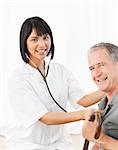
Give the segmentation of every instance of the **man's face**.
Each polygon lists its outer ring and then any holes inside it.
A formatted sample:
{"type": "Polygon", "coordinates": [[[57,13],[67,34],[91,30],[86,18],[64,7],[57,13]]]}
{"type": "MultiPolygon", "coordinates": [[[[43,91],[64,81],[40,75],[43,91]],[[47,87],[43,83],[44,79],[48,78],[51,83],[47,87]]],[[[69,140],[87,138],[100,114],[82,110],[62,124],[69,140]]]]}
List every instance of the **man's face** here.
{"type": "Polygon", "coordinates": [[[93,79],[94,81],[101,91],[108,92],[106,93],[116,91],[116,85],[118,85],[118,61],[117,63],[112,61],[106,50],[107,49],[98,49],[98,50],[91,52],[88,57],[89,68],[93,79]]]}

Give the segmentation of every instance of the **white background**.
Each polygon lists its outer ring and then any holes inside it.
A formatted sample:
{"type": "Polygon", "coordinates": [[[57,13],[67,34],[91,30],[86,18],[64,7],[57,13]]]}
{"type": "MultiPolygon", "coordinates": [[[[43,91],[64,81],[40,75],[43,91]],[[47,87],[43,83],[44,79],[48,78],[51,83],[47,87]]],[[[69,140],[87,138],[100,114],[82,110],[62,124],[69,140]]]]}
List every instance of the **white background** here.
{"type": "Polygon", "coordinates": [[[7,79],[10,73],[16,66],[21,60],[19,49],[19,36],[20,28],[25,19],[29,17],[35,16],[39,16],[43,18],[50,26],[52,30],[54,38],[55,48],[55,61],[61,63],[70,69],[78,80],[80,84],[81,88],[83,88],[86,92],[90,92],[97,89],[92,80],[88,69],[87,58],[87,54],[86,56],[87,51],[92,45],[102,41],[106,42],[110,42],[118,45],[118,0],[18,0],[20,1],[14,0],[4,0],[4,2],[0,4],[0,127],[10,124],[12,117],[12,112],[8,104],[7,99],[6,87],[7,83],[7,79]]]}

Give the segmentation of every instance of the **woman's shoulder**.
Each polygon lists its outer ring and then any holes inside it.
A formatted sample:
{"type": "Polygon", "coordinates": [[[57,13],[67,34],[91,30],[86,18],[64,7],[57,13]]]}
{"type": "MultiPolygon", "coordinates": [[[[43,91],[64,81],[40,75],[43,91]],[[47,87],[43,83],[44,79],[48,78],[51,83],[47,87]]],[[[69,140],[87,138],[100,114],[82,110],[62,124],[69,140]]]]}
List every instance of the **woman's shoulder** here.
{"type": "Polygon", "coordinates": [[[29,65],[23,62],[22,62],[18,64],[17,65],[11,72],[9,76],[8,80],[12,81],[16,81],[17,79],[17,81],[22,79],[25,78],[29,77],[30,76],[36,72],[37,72],[37,70],[29,65]]]}
{"type": "Polygon", "coordinates": [[[31,67],[28,63],[22,62],[20,63],[19,63],[13,71],[13,74],[15,74],[19,75],[17,74],[22,75],[27,75],[32,74],[36,72],[37,72],[36,68],[31,67]]]}

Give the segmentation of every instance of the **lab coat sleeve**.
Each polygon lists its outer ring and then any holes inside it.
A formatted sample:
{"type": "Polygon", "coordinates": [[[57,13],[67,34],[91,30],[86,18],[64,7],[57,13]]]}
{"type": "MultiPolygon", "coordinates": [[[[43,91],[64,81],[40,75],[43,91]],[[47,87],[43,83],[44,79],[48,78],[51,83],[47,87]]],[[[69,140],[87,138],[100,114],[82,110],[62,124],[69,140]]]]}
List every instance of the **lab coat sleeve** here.
{"type": "Polygon", "coordinates": [[[26,128],[31,125],[35,122],[39,120],[42,116],[48,112],[48,110],[46,108],[37,96],[31,85],[26,81],[22,79],[23,80],[18,79],[16,80],[12,80],[8,85],[8,91],[9,101],[11,106],[14,111],[15,115],[15,117],[21,126],[26,127],[26,128]]]}
{"type": "Polygon", "coordinates": [[[66,71],[66,76],[68,87],[68,96],[70,103],[74,108],[78,109],[80,106],[81,105],[77,104],[77,100],[78,100],[87,94],[85,92],[83,89],[81,89],[79,84],[78,81],[70,71],[65,69],[66,71]]]}

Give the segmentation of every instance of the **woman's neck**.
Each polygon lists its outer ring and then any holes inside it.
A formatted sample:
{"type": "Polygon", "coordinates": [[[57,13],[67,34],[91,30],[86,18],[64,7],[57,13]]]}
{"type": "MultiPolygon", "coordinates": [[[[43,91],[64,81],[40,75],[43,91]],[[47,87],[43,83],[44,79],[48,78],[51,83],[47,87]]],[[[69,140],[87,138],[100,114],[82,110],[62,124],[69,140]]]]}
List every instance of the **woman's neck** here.
{"type": "Polygon", "coordinates": [[[37,65],[38,68],[45,77],[45,61],[42,61],[41,63],[37,65]]]}
{"type": "Polygon", "coordinates": [[[39,61],[35,61],[30,58],[29,57],[29,62],[28,62],[32,67],[37,68],[37,66],[40,71],[41,71],[44,76],[45,76],[45,61],[43,60],[41,61],[37,60],[39,61]]]}

